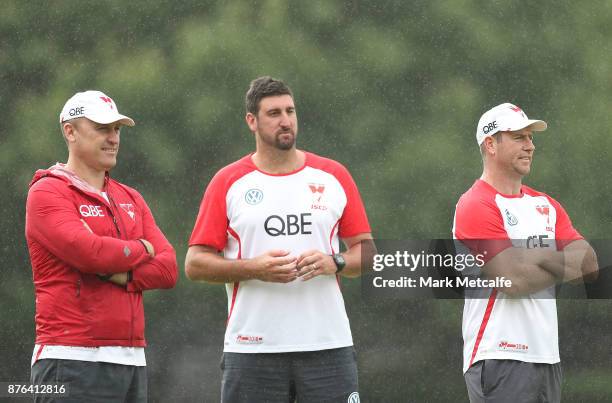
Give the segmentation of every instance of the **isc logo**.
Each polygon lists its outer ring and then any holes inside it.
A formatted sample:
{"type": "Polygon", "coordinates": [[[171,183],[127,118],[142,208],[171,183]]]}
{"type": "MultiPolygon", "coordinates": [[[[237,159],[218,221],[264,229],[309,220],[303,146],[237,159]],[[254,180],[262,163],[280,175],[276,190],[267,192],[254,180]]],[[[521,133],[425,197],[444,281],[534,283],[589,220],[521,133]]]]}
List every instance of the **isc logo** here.
{"type": "Polygon", "coordinates": [[[87,205],[81,205],[79,208],[80,214],[84,217],[104,217],[103,211],[101,206],[87,205]]]}

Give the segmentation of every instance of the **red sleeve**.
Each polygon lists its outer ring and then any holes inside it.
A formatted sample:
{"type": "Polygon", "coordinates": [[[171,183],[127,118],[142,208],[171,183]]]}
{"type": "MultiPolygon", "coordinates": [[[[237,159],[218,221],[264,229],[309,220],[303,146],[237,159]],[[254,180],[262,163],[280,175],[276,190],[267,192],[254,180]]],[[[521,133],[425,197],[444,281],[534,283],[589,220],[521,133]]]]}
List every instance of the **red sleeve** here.
{"type": "Polygon", "coordinates": [[[189,241],[189,246],[198,245],[204,245],[212,247],[220,251],[225,248],[227,241],[228,220],[227,213],[226,196],[229,185],[228,181],[220,171],[210,182],[204,194],[194,228],[189,241]]]}
{"type": "Polygon", "coordinates": [[[459,201],[456,208],[453,234],[456,239],[461,241],[475,254],[480,254],[484,256],[484,261],[487,262],[495,256],[512,245],[505,229],[503,219],[499,210],[493,203],[482,199],[477,199],[464,195],[459,201]]]}
{"type": "Polygon", "coordinates": [[[371,230],[363,203],[357,187],[353,179],[347,169],[343,166],[339,164],[340,169],[334,174],[343,188],[347,198],[347,202],[340,220],[338,234],[342,238],[349,238],[364,233],[370,233],[371,230]]]}
{"type": "Polygon", "coordinates": [[[158,227],[148,206],[140,194],[137,194],[135,199],[140,204],[140,208],[143,213],[143,238],[150,242],[153,246],[155,251],[155,257],[143,263],[134,269],[132,273],[132,281],[127,283],[127,290],[131,292],[137,292],[152,289],[163,289],[175,287],[178,277],[178,271],[175,250],[158,227]]]}
{"type": "Polygon", "coordinates": [[[52,254],[69,265],[85,273],[117,273],[126,272],[150,259],[143,245],[137,240],[124,240],[92,233],[84,225],[70,199],[51,186],[43,187],[44,183],[39,182],[32,187],[28,195],[26,206],[26,231],[28,236],[45,247],[52,254]]]}
{"type": "Polygon", "coordinates": [[[555,237],[558,250],[563,250],[567,245],[576,240],[584,239],[580,233],[574,228],[570,218],[565,210],[559,202],[549,196],[548,197],[556,212],[556,218],[555,237]]]}

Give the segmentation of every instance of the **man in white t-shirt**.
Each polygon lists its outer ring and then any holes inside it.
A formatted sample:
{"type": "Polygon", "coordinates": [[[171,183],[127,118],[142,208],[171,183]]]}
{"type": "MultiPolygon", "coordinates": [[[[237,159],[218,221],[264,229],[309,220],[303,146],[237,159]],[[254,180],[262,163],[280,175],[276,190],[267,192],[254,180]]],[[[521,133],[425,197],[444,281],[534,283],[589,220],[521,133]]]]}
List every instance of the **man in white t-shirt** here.
{"type": "Polygon", "coordinates": [[[246,123],[255,137],[256,151],[225,167],[216,174],[207,187],[189,243],[185,270],[189,279],[225,283],[228,299],[228,315],[224,346],[222,396],[224,402],[268,401],[272,402],[345,401],[359,401],[356,364],[351,333],[340,287],[340,276],[355,277],[361,275],[361,251],[373,247],[370,227],[358,190],[348,171],[339,163],[296,148],[297,118],[292,92],[283,82],[269,77],[260,77],[252,82],[246,96],[246,123]],[[340,253],[339,239],[346,245],[346,251],[340,253]]]}
{"type": "Polygon", "coordinates": [[[464,358],[463,370],[471,402],[559,402],[561,394],[561,372],[558,343],[556,303],[554,296],[554,284],[569,281],[576,282],[586,278],[596,277],[598,268],[594,250],[574,228],[566,212],[558,202],[549,196],[522,185],[522,178],[529,173],[535,149],[532,132],[546,130],[547,124],[540,120],[530,120],[520,108],[510,103],[505,103],[495,107],[483,114],[478,124],[476,136],[483,160],[483,174],[460,199],[456,207],[453,234],[459,249],[464,248],[483,256],[485,264],[481,269],[467,270],[464,275],[476,278],[482,275],[488,279],[503,278],[511,280],[511,287],[470,291],[465,302],[463,320],[464,358]]]}

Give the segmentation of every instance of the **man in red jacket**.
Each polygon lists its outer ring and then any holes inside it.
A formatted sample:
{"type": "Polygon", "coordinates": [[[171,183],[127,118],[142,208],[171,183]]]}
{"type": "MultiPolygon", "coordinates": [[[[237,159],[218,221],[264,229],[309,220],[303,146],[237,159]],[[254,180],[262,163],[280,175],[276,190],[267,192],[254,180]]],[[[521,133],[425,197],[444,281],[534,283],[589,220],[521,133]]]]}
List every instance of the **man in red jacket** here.
{"type": "Polygon", "coordinates": [[[132,119],[119,113],[113,100],[100,91],[79,92],[67,101],[60,115],[60,126],[69,151],[67,164],[58,163],[48,169],[37,171],[30,185],[26,209],[26,236],[32,267],[36,298],[36,343],[32,357],[31,382],[35,384],[59,383],[69,384],[67,401],[83,402],[110,401],[143,402],[147,400],[143,301],[142,291],[152,289],[172,288],[178,279],[175,251],[158,227],[143,197],[135,190],[110,178],[108,172],[115,166],[120,140],[120,129],[123,125],[135,126],[132,119]]]}

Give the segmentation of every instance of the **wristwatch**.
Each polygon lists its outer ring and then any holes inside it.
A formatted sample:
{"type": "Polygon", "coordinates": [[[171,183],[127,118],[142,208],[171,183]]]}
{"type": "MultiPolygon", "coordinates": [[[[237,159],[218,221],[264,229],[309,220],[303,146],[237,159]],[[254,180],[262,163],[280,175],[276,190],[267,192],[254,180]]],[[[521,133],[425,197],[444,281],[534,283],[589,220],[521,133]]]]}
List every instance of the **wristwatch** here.
{"type": "Polygon", "coordinates": [[[346,265],[346,262],[344,258],[340,253],[336,253],[336,254],[331,255],[337,268],[336,273],[338,273],[342,271],[346,265]]]}

